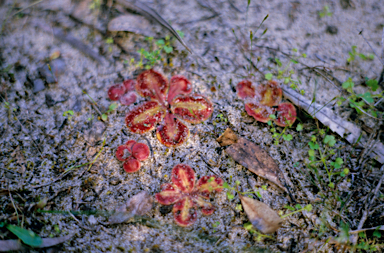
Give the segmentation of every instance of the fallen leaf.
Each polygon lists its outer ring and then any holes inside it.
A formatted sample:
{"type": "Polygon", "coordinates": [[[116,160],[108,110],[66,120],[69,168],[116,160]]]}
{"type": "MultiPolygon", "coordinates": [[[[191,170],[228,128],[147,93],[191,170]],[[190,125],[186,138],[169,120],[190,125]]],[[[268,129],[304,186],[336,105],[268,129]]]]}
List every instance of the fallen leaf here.
{"type": "Polygon", "coordinates": [[[151,26],[150,22],[145,18],[146,17],[130,14],[132,15],[122,15],[115,18],[111,20],[108,24],[108,31],[125,31],[134,33],[149,37],[154,37],[157,35],[149,29],[147,28],[151,26]]]}
{"type": "Polygon", "coordinates": [[[226,146],[230,144],[226,151],[234,160],[251,171],[257,175],[266,179],[272,182],[278,186],[285,191],[287,191],[281,182],[279,178],[281,173],[275,161],[271,158],[267,152],[260,147],[254,143],[242,137],[238,138],[232,130],[228,128],[217,140],[221,146],[226,146]]]}
{"type": "Polygon", "coordinates": [[[137,216],[142,216],[152,209],[153,198],[149,194],[148,192],[144,191],[142,191],[129,199],[126,204],[123,205],[116,208],[115,212],[109,219],[109,224],[114,224],[123,223],[127,221],[136,215],[137,216]]]}
{"type": "Polygon", "coordinates": [[[248,217],[254,228],[258,229],[260,231],[265,234],[273,233],[282,226],[283,221],[277,213],[267,205],[264,203],[251,198],[245,196],[239,195],[242,205],[248,217]]]}
{"type": "Polygon", "coordinates": [[[21,240],[26,244],[31,246],[34,247],[39,247],[42,243],[42,239],[32,231],[13,225],[10,224],[5,227],[14,234],[21,240]]]}
{"type": "MultiPolygon", "coordinates": [[[[0,240],[0,252],[16,251],[21,250],[25,250],[28,248],[20,242],[20,240],[0,240]]],[[[42,238],[42,243],[38,246],[35,248],[42,248],[51,247],[57,245],[66,241],[70,239],[73,235],[67,235],[67,236],[52,238],[42,238]]]]}

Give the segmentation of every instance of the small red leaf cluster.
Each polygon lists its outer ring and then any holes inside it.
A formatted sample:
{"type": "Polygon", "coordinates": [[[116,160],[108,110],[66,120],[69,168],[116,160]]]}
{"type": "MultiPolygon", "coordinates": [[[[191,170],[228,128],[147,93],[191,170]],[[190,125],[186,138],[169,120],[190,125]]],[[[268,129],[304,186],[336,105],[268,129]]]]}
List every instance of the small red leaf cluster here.
{"type": "Polygon", "coordinates": [[[117,148],[116,153],[116,158],[121,161],[124,161],[123,167],[126,172],[131,173],[135,172],[139,170],[141,166],[140,161],[144,161],[145,160],[149,157],[150,151],[147,145],[143,143],[137,143],[137,142],[133,140],[129,140],[125,145],[122,145],[117,148]]]}
{"type": "Polygon", "coordinates": [[[191,94],[192,90],[191,82],[183,76],[177,75],[172,77],[169,82],[166,77],[160,73],[152,69],[143,72],[138,76],[135,84],[137,93],[144,97],[146,97],[150,100],[143,103],[126,115],[126,124],[130,131],[142,134],[152,130],[159,124],[156,130],[156,135],[159,141],[164,145],[168,147],[175,147],[185,143],[189,136],[189,129],[181,120],[191,123],[200,123],[209,118],[213,111],[213,106],[210,100],[204,96],[199,94],[191,94]]]}
{"type": "Polygon", "coordinates": [[[265,123],[272,119],[269,115],[273,115],[277,116],[273,119],[276,125],[283,127],[290,126],[295,122],[296,118],[296,110],[294,106],[289,102],[285,102],[281,103],[282,97],[282,91],[279,84],[274,81],[269,81],[265,84],[259,84],[257,87],[253,86],[252,82],[248,80],[243,80],[237,84],[237,94],[239,98],[245,100],[245,108],[248,114],[253,117],[258,121],[265,123]]]}
{"type": "Polygon", "coordinates": [[[184,227],[192,225],[197,219],[197,212],[196,207],[201,207],[201,212],[206,215],[211,215],[215,209],[211,203],[204,201],[210,199],[210,194],[214,192],[218,192],[222,191],[223,181],[222,179],[216,176],[204,176],[199,179],[197,183],[195,183],[195,172],[190,166],[183,164],[177,164],[172,171],[172,184],[163,184],[161,187],[161,192],[156,194],[156,201],[163,205],[169,205],[174,204],[173,209],[174,219],[177,224],[184,227]]]}
{"type": "Polygon", "coordinates": [[[111,100],[114,101],[120,100],[121,104],[125,105],[129,105],[135,102],[137,98],[137,96],[134,90],[135,83],[134,80],[126,80],[122,83],[113,85],[108,90],[108,95],[111,100]]]}

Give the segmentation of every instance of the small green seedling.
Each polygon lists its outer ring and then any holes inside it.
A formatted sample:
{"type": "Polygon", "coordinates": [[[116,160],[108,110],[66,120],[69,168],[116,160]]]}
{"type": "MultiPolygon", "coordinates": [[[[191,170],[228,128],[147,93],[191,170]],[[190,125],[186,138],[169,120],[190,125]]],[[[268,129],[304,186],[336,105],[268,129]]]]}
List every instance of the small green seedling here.
{"type": "Polygon", "coordinates": [[[374,58],[374,54],[370,54],[366,55],[362,53],[358,53],[356,50],[357,46],[353,45],[350,52],[348,52],[349,56],[347,59],[347,61],[348,63],[353,62],[356,58],[357,56],[361,58],[363,60],[373,60],[374,58]]]}
{"type": "Polygon", "coordinates": [[[72,118],[74,114],[73,110],[67,110],[69,111],[65,111],[63,114],[64,117],[68,117],[66,118],[70,121],[72,118]]]}
{"type": "MultiPolygon", "coordinates": [[[[163,39],[159,39],[153,44],[154,37],[146,37],[148,38],[144,39],[150,43],[150,50],[148,51],[143,48],[140,48],[138,52],[140,55],[140,60],[135,66],[137,67],[145,67],[145,69],[150,69],[157,64],[162,60],[162,54],[163,52],[167,55],[172,53],[174,49],[172,45],[173,44],[175,40],[169,36],[167,36],[163,39]],[[143,61],[145,58],[148,62],[144,66],[143,61]]],[[[184,33],[178,30],[179,31],[177,31],[181,38],[185,37],[184,36],[184,33]]],[[[135,60],[133,57],[129,63],[134,64],[135,60]]],[[[172,63],[170,63],[171,67],[172,63]]]]}
{"type": "Polygon", "coordinates": [[[330,12],[328,4],[327,6],[326,4],[323,8],[323,10],[318,12],[320,18],[322,18],[326,16],[332,16],[332,12],[330,12]]]}
{"type": "Polygon", "coordinates": [[[309,212],[312,211],[313,208],[311,204],[309,204],[303,207],[299,204],[296,204],[295,207],[293,207],[286,205],[283,207],[288,208],[286,209],[293,211],[289,213],[281,216],[282,220],[283,219],[289,216],[299,212],[305,211],[309,212]]]}
{"type": "MultiPolygon", "coordinates": [[[[355,85],[352,79],[348,78],[345,82],[342,83],[342,87],[348,92],[350,93],[350,97],[338,97],[337,105],[341,106],[345,102],[349,103],[350,107],[355,109],[357,113],[361,114],[365,114],[374,118],[379,118],[384,114],[376,108],[374,104],[376,98],[383,98],[383,91],[379,94],[374,94],[369,91],[360,94],[356,94],[353,89],[355,85]]],[[[374,93],[378,88],[378,81],[373,79],[369,79],[365,81],[367,85],[374,93]]]]}
{"type": "Polygon", "coordinates": [[[111,104],[110,105],[108,111],[106,113],[102,114],[101,118],[104,122],[105,121],[108,119],[107,113],[108,114],[113,111],[118,107],[118,104],[117,103],[113,103],[111,104]]]}

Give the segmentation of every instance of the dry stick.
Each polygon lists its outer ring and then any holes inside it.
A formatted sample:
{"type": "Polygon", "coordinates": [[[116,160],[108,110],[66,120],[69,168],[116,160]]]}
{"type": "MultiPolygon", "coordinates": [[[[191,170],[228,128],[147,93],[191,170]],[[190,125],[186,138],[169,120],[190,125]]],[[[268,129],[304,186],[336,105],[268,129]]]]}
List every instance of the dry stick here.
{"type": "Polygon", "coordinates": [[[22,12],[27,9],[33,6],[38,4],[43,1],[45,0],[39,0],[22,9],[16,12],[12,15],[12,17],[16,15],[21,12],[22,12]]]}
{"type": "Polygon", "coordinates": [[[67,213],[74,219],[74,220],[78,222],[79,227],[80,227],[87,230],[91,231],[95,231],[97,229],[93,228],[93,229],[81,224],[81,222],[70,212],[67,213]]]}
{"type": "Polygon", "coordinates": [[[53,31],[53,35],[60,40],[65,42],[69,44],[80,51],[81,52],[95,60],[99,63],[101,64],[105,61],[107,61],[107,60],[96,52],[89,48],[89,46],[83,43],[83,42],[76,38],[70,35],[63,33],[65,32],[61,29],[57,28],[50,29],[49,26],[42,21],[38,21],[40,22],[34,24],[42,30],[48,33],[52,33],[53,31]]]}
{"type": "Polygon", "coordinates": [[[371,45],[367,40],[363,34],[363,30],[362,29],[359,33],[359,35],[361,35],[365,41],[369,46],[373,52],[382,64],[383,66],[384,64],[383,60],[378,56],[378,55],[372,47],[371,45]]]}
{"type": "Polygon", "coordinates": [[[372,201],[369,201],[368,205],[363,214],[359,223],[357,230],[361,230],[365,222],[368,217],[368,214],[370,210],[370,208],[374,201],[375,200],[380,188],[382,183],[383,183],[384,179],[384,165],[383,165],[380,170],[383,174],[380,179],[375,189],[374,194],[371,200],[372,201]]]}
{"type": "Polygon", "coordinates": [[[7,186],[8,190],[7,188],[9,195],[10,199],[15,210],[17,217],[18,225],[19,223],[19,216],[18,211],[15,205],[10,191],[9,190],[9,185],[7,182],[7,186]]]}
{"type": "Polygon", "coordinates": [[[358,234],[358,233],[370,230],[376,230],[376,229],[380,230],[384,230],[384,225],[380,225],[376,227],[374,227],[361,229],[357,230],[349,231],[349,234],[358,234]]]}

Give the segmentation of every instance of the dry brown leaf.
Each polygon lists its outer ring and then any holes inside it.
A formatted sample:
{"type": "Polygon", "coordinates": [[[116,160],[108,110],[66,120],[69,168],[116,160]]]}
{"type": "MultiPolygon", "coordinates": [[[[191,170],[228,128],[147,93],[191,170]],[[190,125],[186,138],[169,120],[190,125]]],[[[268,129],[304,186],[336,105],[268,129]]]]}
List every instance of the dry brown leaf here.
{"type": "Polygon", "coordinates": [[[245,196],[239,195],[242,205],[248,217],[254,228],[258,229],[260,231],[265,234],[273,233],[282,226],[283,221],[277,213],[267,205],[264,203],[251,198],[245,196]]]}
{"type": "Polygon", "coordinates": [[[115,209],[116,212],[109,218],[109,224],[114,224],[123,223],[127,221],[136,215],[138,216],[142,216],[152,209],[153,199],[151,195],[147,192],[143,191],[139,193],[130,198],[127,202],[127,203],[115,209]]]}
{"type": "Polygon", "coordinates": [[[242,137],[238,138],[232,130],[228,128],[217,140],[221,146],[229,146],[226,151],[234,160],[251,171],[257,175],[266,179],[272,182],[278,186],[285,191],[287,190],[283,185],[280,180],[280,171],[275,161],[271,158],[267,152],[260,147],[254,143],[242,137]]]}

